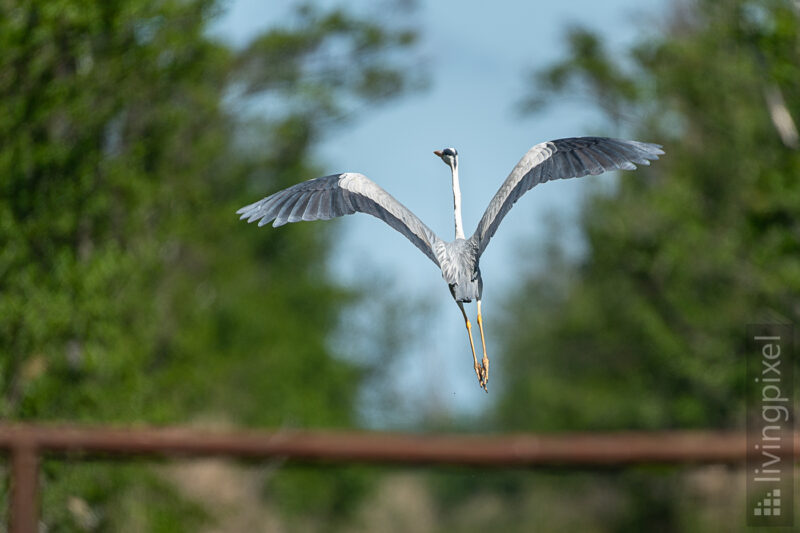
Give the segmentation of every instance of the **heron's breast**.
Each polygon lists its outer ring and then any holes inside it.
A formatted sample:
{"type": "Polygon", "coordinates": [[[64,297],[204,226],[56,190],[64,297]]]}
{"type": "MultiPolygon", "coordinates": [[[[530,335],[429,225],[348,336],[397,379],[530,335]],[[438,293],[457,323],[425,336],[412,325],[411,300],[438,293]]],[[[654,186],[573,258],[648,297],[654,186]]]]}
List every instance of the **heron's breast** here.
{"type": "Polygon", "coordinates": [[[442,243],[442,247],[437,252],[443,277],[449,284],[459,283],[469,279],[476,279],[479,275],[477,249],[472,242],[462,239],[458,239],[450,243],[442,243]]]}

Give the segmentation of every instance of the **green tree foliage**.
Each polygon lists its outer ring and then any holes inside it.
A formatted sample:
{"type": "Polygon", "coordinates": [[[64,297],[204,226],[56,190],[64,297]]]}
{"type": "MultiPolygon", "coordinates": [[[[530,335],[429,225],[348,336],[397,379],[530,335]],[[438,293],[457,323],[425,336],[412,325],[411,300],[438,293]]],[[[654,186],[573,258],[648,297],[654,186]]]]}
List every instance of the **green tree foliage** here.
{"type": "MultiPolygon", "coordinates": [[[[678,4],[662,32],[649,36],[622,58],[610,54],[596,35],[579,28],[568,33],[569,55],[565,61],[533,75],[539,91],[526,103],[538,105],[556,95],[577,94],[591,98],[607,115],[614,135],[663,144],[667,155],[650,167],[621,175],[616,186],[589,197],[580,222],[587,251],[576,261],[554,244],[546,247],[541,271],[525,276],[510,301],[504,324],[502,395],[494,415],[501,429],[548,431],[743,427],[745,325],[756,321],[800,322],[800,264],[797,259],[800,248],[800,161],[795,130],[778,116],[800,117],[800,25],[795,4],[782,0],[694,0],[678,4]]],[[[721,492],[698,494],[691,504],[682,496],[695,490],[674,470],[635,470],[596,478],[597,490],[616,494],[616,512],[595,513],[595,523],[610,531],[744,529],[743,496],[725,502],[713,501],[721,492]],[[732,512],[716,514],[712,506],[720,505],[732,512]]],[[[563,497],[570,498],[566,478],[563,497]]]]}
{"type": "Polygon", "coordinates": [[[800,74],[798,16],[790,2],[768,0],[715,2],[698,0],[683,5],[665,32],[636,47],[625,65],[609,57],[597,36],[579,29],[568,35],[572,53],[566,61],[536,75],[542,94],[587,91],[612,118],[621,120],[622,135],[663,144],[667,153],[656,164],[622,175],[615,190],[594,195],[587,201],[581,223],[587,244],[586,254],[573,265],[557,247],[551,247],[543,271],[527,278],[525,288],[511,302],[506,328],[507,386],[498,411],[506,427],[545,429],[597,429],[699,427],[739,427],[742,423],[744,326],[759,320],[797,321],[800,268],[796,260],[800,222],[800,155],[789,138],[783,139],[771,118],[770,94],[780,93],[787,112],[800,117],[800,74]],[[514,409],[514,405],[538,405],[534,411],[514,409]]]}
{"type": "MultiPolygon", "coordinates": [[[[301,7],[291,21],[263,33],[242,49],[233,49],[209,36],[208,25],[219,10],[214,0],[81,2],[77,0],[38,2],[4,0],[0,2],[0,387],[0,414],[4,419],[171,423],[201,418],[252,426],[343,426],[351,424],[360,371],[332,355],[327,340],[349,295],[326,277],[326,225],[292,225],[279,232],[259,231],[238,221],[234,210],[267,192],[315,175],[311,151],[323,132],[363,105],[394,97],[409,87],[400,51],[414,43],[414,33],[389,28],[341,11],[301,7]]],[[[97,527],[114,530],[135,512],[143,530],[170,530],[181,521],[181,505],[134,505],[132,501],[157,501],[170,490],[137,467],[120,473],[102,465],[64,466],[53,462],[46,469],[45,519],[65,532],[77,526],[67,509],[70,497],[85,499],[100,517],[97,527]]],[[[336,506],[356,491],[336,491],[335,482],[326,484],[336,506]]]]}

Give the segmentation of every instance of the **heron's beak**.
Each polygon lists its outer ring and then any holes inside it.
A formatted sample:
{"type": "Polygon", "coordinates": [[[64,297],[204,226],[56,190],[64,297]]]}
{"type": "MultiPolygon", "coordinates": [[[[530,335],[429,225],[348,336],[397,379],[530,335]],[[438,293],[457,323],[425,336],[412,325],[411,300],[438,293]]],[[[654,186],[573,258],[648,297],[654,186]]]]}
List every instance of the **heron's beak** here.
{"type": "Polygon", "coordinates": [[[432,152],[437,156],[441,158],[442,156],[443,155],[441,150],[436,150],[432,152]]]}

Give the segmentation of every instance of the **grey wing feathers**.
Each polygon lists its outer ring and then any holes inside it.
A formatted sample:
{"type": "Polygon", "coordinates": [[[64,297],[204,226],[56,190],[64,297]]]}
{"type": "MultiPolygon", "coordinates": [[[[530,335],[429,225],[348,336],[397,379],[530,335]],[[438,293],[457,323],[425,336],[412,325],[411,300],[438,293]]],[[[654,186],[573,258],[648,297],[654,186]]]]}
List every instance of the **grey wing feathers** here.
{"type": "Polygon", "coordinates": [[[439,266],[433,247],[441,240],[408,209],[379,186],[362,174],[354,173],[343,173],[312,179],[280,191],[257,202],[240,209],[236,212],[249,222],[258,221],[258,225],[262,226],[274,220],[273,226],[277,227],[288,223],[301,221],[324,220],[360,212],[372,215],[382,220],[401,233],[439,266]]]}
{"type": "Polygon", "coordinates": [[[531,148],[518,163],[494,196],[479,223],[476,231],[472,238],[478,245],[479,254],[483,252],[500,223],[516,201],[526,192],[538,184],[551,180],[580,177],[590,174],[595,175],[614,170],[636,170],[635,164],[649,165],[649,161],[657,159],[663,152],[660,145],[634,141],[597,137],[578,137],[561,139],[538,144],[531,148]]]}

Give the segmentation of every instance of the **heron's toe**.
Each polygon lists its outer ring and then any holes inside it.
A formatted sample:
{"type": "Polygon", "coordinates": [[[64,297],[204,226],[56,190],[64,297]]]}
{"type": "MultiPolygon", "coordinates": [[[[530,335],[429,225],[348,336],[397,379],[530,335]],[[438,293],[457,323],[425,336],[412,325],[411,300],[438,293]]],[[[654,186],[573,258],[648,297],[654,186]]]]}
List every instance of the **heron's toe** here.
{"type": "Polygon", "coordinates": [[[483,366],[478,365],[476,368],[476,372],[478,376],[479,385],[488,392],[487,388],[488,376],[486,370],[483,366]]]}

